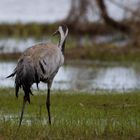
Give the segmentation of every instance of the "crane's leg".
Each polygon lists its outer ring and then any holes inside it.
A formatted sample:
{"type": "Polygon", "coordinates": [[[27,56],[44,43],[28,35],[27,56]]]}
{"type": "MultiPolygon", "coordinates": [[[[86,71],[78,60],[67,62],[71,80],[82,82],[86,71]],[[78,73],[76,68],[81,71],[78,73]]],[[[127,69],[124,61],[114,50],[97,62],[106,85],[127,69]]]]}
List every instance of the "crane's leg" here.
{"type": "Polygon", "coordinates": [[[48,84],[48,90],[46,102],[47,112],[48,110],[49,123],[51,126],[51,121],[50,108],[50,86],[48,84]]]}
{"type": "Polygon", "coordinates": [[[24,95],[23,100],[23,102],[21,114],[19,124],[18,130],[20,128],[23,117],[25,105],[27,100],[27,99],[24,95]]]}

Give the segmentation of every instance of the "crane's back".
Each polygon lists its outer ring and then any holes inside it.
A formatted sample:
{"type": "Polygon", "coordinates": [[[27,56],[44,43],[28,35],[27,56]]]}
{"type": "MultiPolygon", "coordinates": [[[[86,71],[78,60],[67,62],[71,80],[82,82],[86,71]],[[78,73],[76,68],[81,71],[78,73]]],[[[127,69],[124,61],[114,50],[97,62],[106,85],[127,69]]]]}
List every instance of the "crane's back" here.
{"type": "Polygon", "coordinates": [[[26,59],[24,58],[29,57],[31,60],[33,64],[39,78],[39,80],[45,81],[46,80],[54,77],[55,76],[54,73],[56,73],[61,65],[63,64],[64,60],[63,54],[62,53],[60,49],[56,46],[52,44],[39,44],[37,45],[36,45],[27,49],[23,54],[21,57],[21,59],[26,59]]]}

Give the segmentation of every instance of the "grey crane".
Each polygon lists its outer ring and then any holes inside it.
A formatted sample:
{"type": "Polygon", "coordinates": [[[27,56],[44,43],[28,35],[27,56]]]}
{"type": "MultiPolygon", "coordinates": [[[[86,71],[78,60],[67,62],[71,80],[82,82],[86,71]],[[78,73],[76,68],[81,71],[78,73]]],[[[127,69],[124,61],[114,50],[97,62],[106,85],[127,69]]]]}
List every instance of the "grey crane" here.
{"type": "Polygon", "coordinates": [[[50,91],[53,80],[59,69],[63,64],[64,62],[64,55],[65,43],[68,33],[68,29],[65,24],[61,26],[59,26],[58,30],[53,35],[60,34],[60,37],[58,45],[56,45],[48,43],[43,43],[35,45],[25,50],[19,59],[17,65],[12,74],[10,74],[7,78],[15,76],[15,93],[17,98],[18,96],[19,88],[22,88],[24,92],[23,102],[20,119],[19,123],[19,127],[20,127],[22,120],[24,112],[25,105],[27,101],[30,103],[30,94],[32,94],[31,87],[34,84],[32,83],[36,83],[38,89],[38,85],[40,81],[46,83],[47,83],[48,89],[47,91],[46,106],[48,112],[49,124],[51,124],[50,105],[50,91]]]}

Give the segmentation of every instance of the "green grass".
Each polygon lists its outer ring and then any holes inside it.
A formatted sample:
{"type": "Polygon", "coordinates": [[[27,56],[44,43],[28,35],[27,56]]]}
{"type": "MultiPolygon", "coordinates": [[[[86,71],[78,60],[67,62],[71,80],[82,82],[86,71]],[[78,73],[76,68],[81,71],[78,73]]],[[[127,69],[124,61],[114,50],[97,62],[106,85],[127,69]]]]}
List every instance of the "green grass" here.
{"type": "MultiPolygon", "coordinates": [[[[11,24],[7,23],[0,23],[0,37],[19,37],[34,37],[39,38],[43,36],[45,36],[55,31],[60,25],[65,24],[63,21],[57,21],[59,22],[51,23],[34,23],[36,22],[29,23],[25,23],[25,24],[20,22],[11,24]]],[[[79,35],[79,33],[82,34],[101,34],[116,32],[117,31],[112,28],[108,28],[105,24],[94,23],[88,24],[88,29],[85,30],[85,28],[74,28],[67,24],[69,28],[69,33],[71,34],[75,34],[79,35]]]]}
{"type": "MultiPolygon", "coordinates": [[[[116,46],[110,45],[101,46],[97,45],[93,46],[89,46],[81,47],[75,46],[76,44],[70,42],[70,40],[68,40],[68,41],[65,52],[65,59],[66,61],[73,60],[89,60],[93,61],[110,62],[131,62],[131,63],[135,62],[139,62],[140,60],[140,47],[136,48],[138,49],[131,47],[124,47],[120,48],[116,46]]],[[[1,53],[0,56],[0,61],[6,61],[17,60],[21,55],[21,53],[1,53]]]]}
{"type": "Polygon", "coordinates": [[[0,37],[13,37],[17,38],[21,37],[25,38],[26,37],[32,37],[30,36],[37,38],[41,38],[39,37],[45,36],[55,31],[59,25],[59,23],[49,24],[46,23],[42,24],[35,23],[23,24],[22,23],[10,24],[2,23],[4,24],[0,24],[0,28],[1,32],[0,33],[0,37]]]}
{"type": "Polygon", "coordinates": [[[19,131],[16,135],[21,107],[22,101],[22,96],[21,94],[18,100],[14,95],[14,89],[0,89],[0,139],[18,139],[16,140],[24,139],[22,140],[31,139],[37,139],[44,140],[42,139],[61,140],[70,140],[72,139],[76,140],[81,139],[85,140],[102,139],[109,139],[116,140],[120,139],[124,140],[133,139],[140,139],[140,92],[134,92],[126,94],[119,94],[115,93],[111,94],[107,93],[106,94],[98,93],[100,94],[95,94],[72,92],[57,92],[51,95],[51,108],[52,122],[52,126],[48,126],[48,120],[47,113],[45,105],[46,95],[46,91],[34,91],[35,95],[31,97],[31,105],[27,104],[22,125],[19,131]]]}
{"type": "MultiPolygon", "coordinates": [[[[124,61],[131,62],[139,62],[140,60],[140,44],[127,44],[127,46],[121,47],[113,44],[113,40],[112,43],[104,44],[94,44],[94,42],[92,39],[92,35],[88,33],[90,32],[83,33],[85,34],[80,33],[84,42],[82,43],[83,42],[80,43],[79,39],[76,34],[74,34],[72,29],[70,27],[70,29],[66,44],[65,53],[66,60],[83,60],[104,61],[109,61],[126,62],[124,61]]],[[[51,38],[54,43],[58,43],[58,37],[52,37],[52,33],[57,29],[59,24],[61,24],[62,23],[46,24],[42,24],[32,23],[26,24],[18,23],[16,24],[0,24],[0,38],[12,38],[16,40],[21,39],[27,39],[28,37],[32,37],[39,41],[46,38],[46,40],[50,39],[51,38]]],[[[21,54],[16,52],[14,53],[0,53],[0,60],[3,61],[8,60],[6,61],[13,60],[17,60],[21,54]]],[[[115,38],[118,39],[123,39],[123,35],[120,35],[120,38],[115,38]]],[[[93,34],[96,35],[98,34],[93,34]]]]}

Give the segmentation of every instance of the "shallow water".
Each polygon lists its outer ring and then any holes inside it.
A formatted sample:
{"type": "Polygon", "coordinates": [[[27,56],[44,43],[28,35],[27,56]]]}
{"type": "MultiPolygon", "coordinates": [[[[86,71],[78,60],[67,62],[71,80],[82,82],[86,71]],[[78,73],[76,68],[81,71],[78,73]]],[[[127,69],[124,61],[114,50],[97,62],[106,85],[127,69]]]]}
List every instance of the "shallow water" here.
{"type": "Polygon", "coordinates": [[[44,42],[50,42],[50,40],[48,37],[45,41],[45,39],[39,40],[34,39],[36,38],[30,38],[22,39],[24,38],[20,39],[22,38],[17,39],[13,38],[0,38],[0,53],[7,53],[11,52],[9,53],[16,52],[22,52],[29,47],[33,45],[38,43],[42,42],[46,43],[44,42]]]}
{"type": "MultiPolygon", "coordinates": [[[[42,42],[44,43],[55,42],[57,38],[53,38],[52,36],[48,36],[46,37],[42,37],[42,39],[37,39],[29,37],[30,38],[17,38],[19,39],[13,38],[0,38],[0,53],[9,53],[18,52],[22,52],[29,47],[35,45],[33,44],[38,44],[42,42]]],[[[127,39],[123,38],[121,39],[119,34],[115,34],[117,35],[102,35],[93,37],[81,36],[79,41],[76,37],[71,37],[70,35],[68,42],[69,44],[72,40],[73,43],[76,43],[78,40],[79,42],[79,44],[84,45],[88,43],[89,45],[93,45],[93,41],[96,44],[103,44],[108,43],[115,44],[117,46],[122,47],[126,45],[129,41],[127,39]]]]}
{"type": "MultiPolygon", "coordinates": [[[[127,91],[131,90],[140,89],[140,72],[136,68],[129,66],[131,67],[119,66],[105,66],[107,67],[99,66],[95,66],[97,67],[90,66],[84,67],[81,65],[76,66],[70,65],[65,66],[61,67],[54,80],[52,87],[52,89],[57,90],[73,90],[94,92],[95,90],[99,90],[120,91],[127,91]]],[[[15,68],[16,64],[15,62],[1,62],[0,65],[0,87],[14,87],[14,78],[9,79],[5,79],[6,76],[10,74],[13,70],[15,68]]],[[[39,87],[41,89],[47,89],[47,85],[40,82],[39,87]]],[[[36,85],[33,85],[33,88],[36,89],[36,85]]]]}

